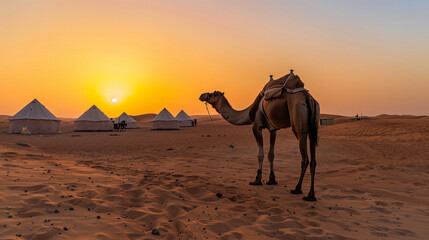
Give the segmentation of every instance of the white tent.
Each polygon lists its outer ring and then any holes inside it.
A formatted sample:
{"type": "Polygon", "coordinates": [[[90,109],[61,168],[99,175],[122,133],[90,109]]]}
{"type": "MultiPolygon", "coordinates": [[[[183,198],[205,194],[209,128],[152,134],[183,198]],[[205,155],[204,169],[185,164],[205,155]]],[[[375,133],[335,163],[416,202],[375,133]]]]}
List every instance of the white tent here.
{"type": "Polygon", "coordinates": [[[124,112],[119,117],[115,118],[114,122],[116,123],[120,123],[124,120],[127,125],[126,127],[127,129],[132,128],[138,128],[137,123],[137,121],[124,112]]]}
{"type": "Polygon", "coordinates": [[[49,110],[36,99],[35,99],[27,105],[16,114],[9,118],[9,128],[8,133],[19,133],[24,132],[32,134],[61,133],[61,121],[54,116],[49,110]]]}
{"type": "Polygon", "coordinates": [[[107,117],[103,112],[94,105],[93,106],[89,108],[86,112],[77,119],[74,122],[74,131],[112,131],[113,129],[113,124],[112,120],[107,117]]]}
{"type": "Polygon", "coordinates": [[[187,115],[182,109],[177,115],[175,118],[180,121],[180,127],[191,127],[193,126],[193,122],[194,120],[187,115]]]}
{"type": "Polygon", "coordinates": [[[179,120],[175,119],[173,115],[166,109],[164,108],[155,118],[151,120],[151,129],[156,130],[171,130],[180,129],[179,122],[180,124],[179,120]]]}

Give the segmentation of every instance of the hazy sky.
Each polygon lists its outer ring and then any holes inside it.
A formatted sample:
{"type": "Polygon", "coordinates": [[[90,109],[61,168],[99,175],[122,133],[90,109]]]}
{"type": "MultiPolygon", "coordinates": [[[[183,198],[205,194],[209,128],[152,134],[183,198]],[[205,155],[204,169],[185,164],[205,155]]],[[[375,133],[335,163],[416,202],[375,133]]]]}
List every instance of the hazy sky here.
{"type": "Polygon", "coordinates": [[[77,117],[94,104],[112,118],[125,111],[131,115],[159,112],[165,106],[175,115],[182,109],[191,114],[205,114],[205,106],[197,99],[202,92],[222,90],[234,108],[244,108],[250,104],[272,74],[277,78],[287,74],[292,67],[320,104],[322,113],[375,115],[384,113],[393,114],[429,114],[429,1],[396,1],[392,0],[350,1],[236,1],[161,1],[87,1],[25,1],[0,1],[0,114],[14,114],[36,97],[58,117],[77,117]],[[119,100],[115,105],[110,102],[113,96],[119,100]]]}

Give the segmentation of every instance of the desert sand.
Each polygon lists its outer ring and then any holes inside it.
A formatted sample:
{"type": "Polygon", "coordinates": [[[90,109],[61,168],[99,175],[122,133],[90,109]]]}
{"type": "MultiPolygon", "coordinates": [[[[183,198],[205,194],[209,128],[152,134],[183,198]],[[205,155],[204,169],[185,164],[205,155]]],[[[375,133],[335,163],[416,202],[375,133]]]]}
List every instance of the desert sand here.
{"type": "MultiPolygon", "coordinates": [[[[429,239],[429,116],[396,116],[382,115],[359,121],[351,121],[349,117],[333,116],[338,124],[320,127],[320,142],[317,151],[318,161],[315,186],[317,202],[306,202],[301,199],[309,190],[309,170],[304,180],[303,195],[293,195],[288,192],[296,186],[300,171],[300,157],[297,141],[289,128],[279,131],[276,146],[275,171],[279,186],[249,186],[249,182],[255,179],[257,165],[256,144],[249,126],[232,126],[216,115],[213,127],[207,116],[196,116],[199,120],[197,128],[184,128],[178,131],[150,131],[148,122],[154,115],[136,116],[141,128],[118,133],[108,132],[72,132],[72,119],[63,119],[63,133],[56,135],[7,135],[7,116],[0,116],[0,239],[429,239]]],[[[263,180],[268,181],[269,165],[266,159],[264,163],[263,180]]],[[[268,135],[265,131],[265,149],[267,149],[268,135]]]]}

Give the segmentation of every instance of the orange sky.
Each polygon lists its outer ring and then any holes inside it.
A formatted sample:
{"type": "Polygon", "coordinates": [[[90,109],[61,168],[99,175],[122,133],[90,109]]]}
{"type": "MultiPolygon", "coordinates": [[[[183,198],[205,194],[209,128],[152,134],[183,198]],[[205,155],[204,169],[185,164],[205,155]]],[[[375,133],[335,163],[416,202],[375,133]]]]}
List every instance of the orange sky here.
{"type": "Polygon", "coordinates": [[[381,113],[398,114],[428,114],[429,64],[429,4],[418,1],[322,1],[204,1],[0,1],[0,114],[13,115],[34,98],[38,99],[58,117],[77,117],[94,104],[112,118],[125,111],[131,115],[159,112],[164,106],[175,115],[182,109],[191,114],[205,114],[205,106],[197,99],[202,92],[222,90],[235,108],[243,108],[250,104],[272,74],[277,78],[288,73],[290,68],[294,68],[314,97],[320,102],[323,113],[376,115],[381,113]],[[118,103],[111,104],[112,97],[118,98],[118,103]]]}

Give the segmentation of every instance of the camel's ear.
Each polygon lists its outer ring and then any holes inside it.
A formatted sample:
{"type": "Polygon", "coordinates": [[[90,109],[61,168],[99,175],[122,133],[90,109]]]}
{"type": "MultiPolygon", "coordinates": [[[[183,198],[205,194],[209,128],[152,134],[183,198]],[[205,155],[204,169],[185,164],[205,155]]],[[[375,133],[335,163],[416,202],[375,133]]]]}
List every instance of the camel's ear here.
{"type": "Polygon", "coordinates": [[[224,92],[220,93],[223,95],[224,95],[224,92]]]}

